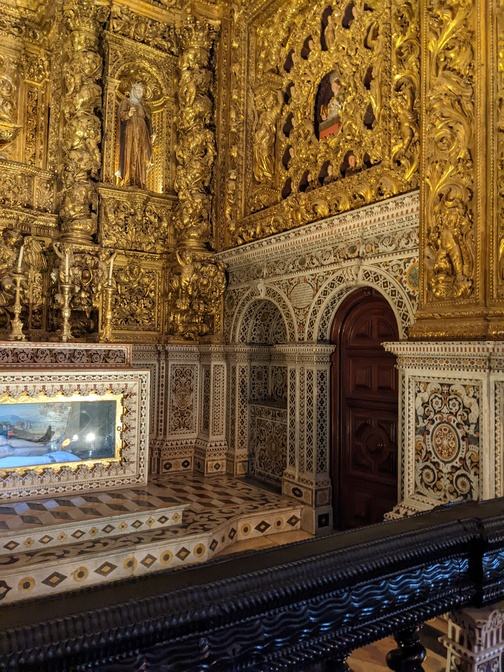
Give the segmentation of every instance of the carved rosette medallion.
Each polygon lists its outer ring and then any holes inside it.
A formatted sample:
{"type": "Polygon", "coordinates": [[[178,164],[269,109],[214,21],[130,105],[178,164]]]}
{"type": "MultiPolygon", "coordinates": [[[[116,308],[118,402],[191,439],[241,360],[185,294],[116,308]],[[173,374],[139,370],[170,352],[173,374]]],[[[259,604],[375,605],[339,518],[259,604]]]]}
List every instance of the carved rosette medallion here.
{"type": "Polygon", "coordinates": [[[456,431],[450,423],[442,421],[433,430],[429,442],[432,448],[440,459],[446,462],[450,462],[454,458],[460,447],[460,440],[456,431]]]}
{"type": "Polygon", "coordinates": [[[479,498],[480,449],[479,443],[481,390],[473,385],[431,382],[417,382],[415,388],[416,406],[415,417],[415,471],[416,493],[443,502],[449,502],[479,498]]]}

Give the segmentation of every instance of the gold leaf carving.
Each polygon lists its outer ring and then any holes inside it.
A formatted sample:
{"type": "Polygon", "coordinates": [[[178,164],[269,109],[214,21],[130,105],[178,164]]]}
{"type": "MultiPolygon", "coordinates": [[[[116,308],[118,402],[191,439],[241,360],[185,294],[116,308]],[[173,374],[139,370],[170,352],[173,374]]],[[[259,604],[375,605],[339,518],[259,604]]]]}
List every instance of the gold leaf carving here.
{"type": "Polygon", "coordinates": [[[130,260],[124,268],[119,269],[116,278],[117,285],[115,294],[113,298],[113,330],[138,331],[156,331],[158,327],[158,318],[157,287],[158,281],[157,272],[150,268],[146,269],[141,264],[134,260],[130,260]]]}
{"type": "Polygon", "coordinates": [[[64,159],[61,179],[63,187],[61,215],[63,232],[67,238],[79,241],[88,242],[96,231],[97,210],[98,204],[95,183],[99,175],[101,160],[99,145],[101,138],[101,122],[96,113],[101,108],[101,92],[102,61],[99,51],[98,37],[101,25],[108,18],[109,6],[88,0],[67,0],[64,7],[64,21],[66,29],[65,44],[66,63],[64,69],[64,97],[62,103],[63,116],[65,121],[62,142],[64,159]]]}
{"type": "Polygon", "coordinates": [[[184,249],[180,252],[176,251],[177,264],[173,266],[168,282],[168,306],[166,331],[169,336],[179,339],[194,340],[201,336],[218,333],[221,327],[220,322],[221,300],[226,286],[226,282],[223,263],[212,258],[209,253],[184,249]]]}
{"type": "Polygon", "coordinates": [[[175,189],[179,198],[179,202],[175,218],[175,226],[180,244],[203,248],[210,238],[210,198],[209,189],[216,152],[214,133],[210,126],[213,121],[213,104],[209,94],[214,75],[210,67],[210,51],[217,32],[210,26],[191,16],[181,29],[179,37],[182,49],[178,64],[180,74],[179,96],[178,142],[175,149],[177,163],[175,183],[175,189]]]}
{"type": "Polygon", "coordinates": [[[171,53],[177,53],[177,42],[174,27],[149,18],[144,16],[139,16],[126,7],[122,6],[113,6],[110,20],[111,31],[129,38],[149,45],[157,49],[171,53]]]}
{"type": "Polygon", "coordinates": [[[174,233],[171,221],[172,201],[149,197],[142,193],[131,193],[125,194],[118,190],[100,190],[102,195],[101,224],[100,229],[102,242],[109,247],[160,253],[167,251],[174,243],[174,233]]]}
{"type": "MultiPolygon", "coordinates": [[[[248,27],[252,59],[248,72],[241,70],[238,61],[239,43],[237,37],[232,42],[231,141],[225,212],[231,239],[239,244],[406,191],[418,185],[419,143],[419,56],[418,3],[408,0],[382,0],[375,2],[304,3],[300,0],[288,4],[276,2],[256,14],[248,27]],[[246,149],[242,164],[233,157],[241,152],[237,136],[245,134],[246,149]],[[243,180],[244,218],[240,220],[238,190],[239,180],[243,180]],[[248,101],[247,109],[243,109],[243,99],[248,101]]],[[[247,15],[237,10],[236,18],[246,23],[247,15]]],[[[235,34],[244,37],[235,26],[235,34]]]]}
{"type": "Polygon", "coordinates": [[[504,2],[500,1],[497,4],[497,28],[496,32],[497,36],[496,54],[497,66],[495,70],[496,84],[496,143],[497,163],[496,167],[497,183],[496,193],[500,195],[497,201],[497,222],[499,223],[498,236],[498,259],[497,282],[499,289],[499,294],[501,298],[504,296],[504,201],[502,197],[504,193],[504,2]]]}
{"type": "Polygon", "coordinates": [[[425,152],[430,158],[425,170],[425,186],[426,256],[427,286],[430,300],[470,297],[474,291],[475,257],[474,226],[474,179],[473,160],[474,144],[473,131],[475,119],[474,78],[474,36],[475,6],[472,0],[465,0],[449,5],[427,3],[427,41],[428,45],[426,75],[427,83],[425,152]]]}

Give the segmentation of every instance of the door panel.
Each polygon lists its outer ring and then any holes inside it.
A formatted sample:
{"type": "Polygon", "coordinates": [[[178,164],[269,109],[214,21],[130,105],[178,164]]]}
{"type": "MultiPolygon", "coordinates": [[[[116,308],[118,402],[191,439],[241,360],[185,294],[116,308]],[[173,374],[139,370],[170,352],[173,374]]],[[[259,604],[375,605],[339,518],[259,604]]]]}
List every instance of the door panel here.
{"type": "Polygon", "coordinates": [[[384,513],[391,510],[397,501],[397,374],[394,355],[385,352],[381,344],[384,340],[398,340],[397,324],[394,315],[387,301],[377,293],[369,290],[365,292],[359,290],[346,301],[336,317],[333,333],[338,346],[334,360],[333,401],[333,485],[335,489],[335,518],[342,530],[382,521],[384,513]]]}

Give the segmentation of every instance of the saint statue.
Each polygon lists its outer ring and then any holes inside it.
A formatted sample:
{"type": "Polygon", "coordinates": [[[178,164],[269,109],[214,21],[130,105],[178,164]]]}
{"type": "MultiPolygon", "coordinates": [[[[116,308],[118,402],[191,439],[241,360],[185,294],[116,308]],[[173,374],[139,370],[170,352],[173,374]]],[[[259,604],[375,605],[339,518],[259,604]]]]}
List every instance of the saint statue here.
{"type": "Polygon", "coordinates": [[[141,83],[134,83],[129,96],[125,97],[119,106],[118,113],[120,128],[119,167],[116,173],[123,186],[135,186],[146,189],[147,172],[152,168],[153,157],[152,144],[155,138],[151,122],[149,110],[143,101],[144,87],[141,83]]]}

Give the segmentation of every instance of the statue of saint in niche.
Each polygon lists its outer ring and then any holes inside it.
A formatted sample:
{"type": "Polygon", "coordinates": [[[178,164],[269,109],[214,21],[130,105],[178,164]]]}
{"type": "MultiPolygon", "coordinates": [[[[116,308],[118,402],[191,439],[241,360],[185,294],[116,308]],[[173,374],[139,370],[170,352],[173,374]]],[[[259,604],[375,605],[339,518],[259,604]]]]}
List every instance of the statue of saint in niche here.
{"type": "Polygon", "coordinates": [[[119,165],[116,175],[121,181],[121,186],[135,186],[145,190],[148,171],[152,168],[153,157],[152,144],[155,138],[151,122],[149,110],[143,101],[144,87],[141,83],[134,83],[129,95],[123,99],[119,106],[118,112],[120,128],[119,165]]]}
{"type": "Polygon", "coordinates": [[[321,83],[319,88],[317,110],[318,131],[319,139],[333,135],[337,135],[341,127],[342,122],[341,118],[341,114],[343,106],[343,98],[342,85],[337,72],[333,71],[322,79],[321,83]]]}

